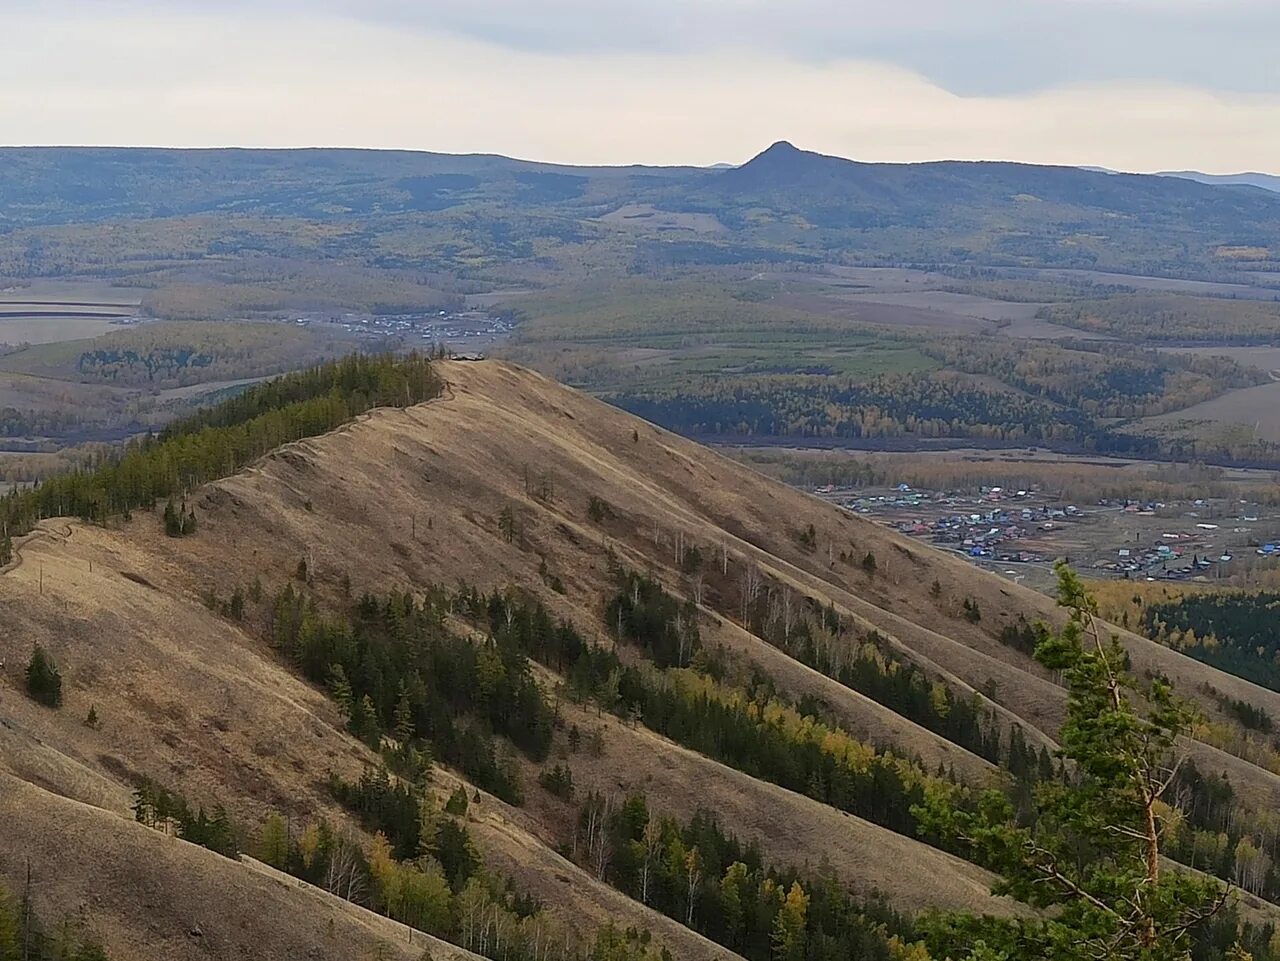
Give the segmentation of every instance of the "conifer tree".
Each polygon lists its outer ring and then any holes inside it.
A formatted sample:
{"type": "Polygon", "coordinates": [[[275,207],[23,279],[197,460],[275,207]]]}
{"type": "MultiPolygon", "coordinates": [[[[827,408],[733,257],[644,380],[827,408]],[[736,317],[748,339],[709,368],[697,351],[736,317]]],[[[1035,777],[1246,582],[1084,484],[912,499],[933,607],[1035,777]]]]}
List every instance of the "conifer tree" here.
{"type": "Polygon", "coordinates": [[[396,705],[394,715],[394,734],[402,749],[406,751],[415,732],[412,709],[407,694],[402,690],[396,705]]]}
{"type": "Polygon", "coordinates": [[[328,688],[331,695],[338,703],[345,714],[351,715],[353,692],[345,671],[341,664],[333,664],[330,670],[328,681],[328,688]]]}
{"type": "Polygon", "coordinates": [[[512,543],[515,539],[518,529],[517,522],[513,511],[511,507],[507,506],[500,512],[499,519],[499,531],[504,540],[508,543],[512,543]]]}
{"type": "Polygon", "coordinates": [[[1071,764],[1063,779],[1039,782],[1034,793],[1035,819],[1031,828],[1019,823],[1008,799],[999,792],[986,793],[975,811],[959,811],[936,790],[914,811],[925,829],[968,846],[969,854],[1002,875],[995,892],[1017,898],[1043,913],[1020,921],[954,916],[935,922],[928,938],[937,957],[1031,961],[1185,961],[1191,957],[1192,937],[1226,904],[1227,887],[1214,879],[1164,867],[1161,856],[1167,796],[1179,770],[1178,739],[1188,733],[1196,716],[1162,677],[1143,683],[1127,672],[1127,654],[1115,636],[1105,636],[1094,601],[1068,566],[1058,563],[1059,603],[1070,612],[1068,623],[1057,635],[1049,634],[1034,650],[1037,661],[1062,675],[1069,692],[1067,717],[1060,733],[1060,756],[1071,764]]]}
{"type": "Polygon", "coordinates": [[[60,707],[62,702],[62,683],[60,674],[52,657],[37,642],[34,646],[26,671],[27,690],[30,696],[39,703],[52,708],[60,707]]]}
{"type": "Polygon", "coordinates": [[[256,844],[255,855],[260,861],[278,869],[285,869],[289,855],[289,841],[287,825],[284,818],[278,812],[272,812],[263,824],[256,844]]]}
{"type": "Polygon", "coordinates": [[[362,697],[352,700],[348,723],[348,727],[352,734],[372,747],[377,748],[381,737],[376,708],[369,695],[365,693],[362,697]]]}
{"type": "Polygon", "coordinates": [[[772,940],[777,961],[804,961],[805,955],[807,912],[809,899],[798,880],[793,882],[783,903],[776,916],[772,932],[772,940]]]}
{"type": "Polygon", "coordinates": [[[465,788],[459,785],[451,794],[444,808],[445,813],[454,816],[465,816],[468,808],[468,800],[465,788]]]}

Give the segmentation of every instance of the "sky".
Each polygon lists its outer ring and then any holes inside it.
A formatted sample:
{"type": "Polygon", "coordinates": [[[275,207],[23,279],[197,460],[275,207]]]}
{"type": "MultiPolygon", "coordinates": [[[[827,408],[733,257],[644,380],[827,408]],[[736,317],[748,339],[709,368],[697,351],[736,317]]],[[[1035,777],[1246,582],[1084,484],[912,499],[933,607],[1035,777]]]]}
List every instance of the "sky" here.
{"type": "Polygon", "coordinates": [[[567,163],[740,163],[776,140],[860,160],[1002,159],[1140,170],[1280,171],[1280,0],[0,0],[0,141],[10,144],[95,144],[181,146],[354,146],[493,153],[567,163]]]}

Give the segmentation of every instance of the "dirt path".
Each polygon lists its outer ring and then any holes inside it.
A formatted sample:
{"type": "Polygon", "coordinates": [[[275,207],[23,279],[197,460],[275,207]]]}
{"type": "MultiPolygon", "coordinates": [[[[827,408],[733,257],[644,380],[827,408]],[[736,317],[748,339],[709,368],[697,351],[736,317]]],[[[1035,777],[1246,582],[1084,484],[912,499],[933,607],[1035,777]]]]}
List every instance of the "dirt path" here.
{"type": "Polygon", "coordinates": [[[66,530],[62,530],[48,521],[43,521],[38,523],[31,532],[13,541],[12,557],[8,564],[0,568],[0,575],[5,575],[21,566],[23,562],[22,548],[38,537],[46,537],[67,540],[72,536],[73,530],[72,526],[68,523],[63,524],[66,530]]]}

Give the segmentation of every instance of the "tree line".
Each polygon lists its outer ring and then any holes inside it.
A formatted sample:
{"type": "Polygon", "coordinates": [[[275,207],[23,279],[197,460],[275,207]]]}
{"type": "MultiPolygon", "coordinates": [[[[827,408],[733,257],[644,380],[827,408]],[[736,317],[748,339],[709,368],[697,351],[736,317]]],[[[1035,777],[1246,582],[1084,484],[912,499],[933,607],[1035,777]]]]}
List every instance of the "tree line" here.
{"type": "MultiPolygon", "coordinates": [[[[788,705],[764,678],[745,689],[717,682],[716,655],[703,649],[691,630],[697,613],[649,577],[615,569],[617,587],[602,604],[602,619],[620,641],[640,648],[651,661],[625,665],[614,650],[586,641],[570,622],[555,620],[538,600],[516,592],[431,589],[420,603],[404,595],[362,599],[352,622],[321,624],[289,587],[277,599],[274,623],[307,625],[274,633],[278,643],[346,706],[356,729],[368,718],[376,718],[369,743],[413,743],[427,758],[435,748],[443,759],[482,778],[500,752],[493,735],[527,737],[520,749],[535,761],[547,757],[555,709],[536,694],[524,699],[503,686],[515,678],[535,691],[526,657],[543,662],[566,676],[569,693],[646,726],[706,755],[909,836],[943,844],[916,823],[912,810],[932,791],[944,791],[963,807],[965,793],[944,770],[930,776],[917,762],[860,743],[810,712],[820,707],[788,705]],[[415,727],[417,699],[405,697],[425,668],[393,659],[382,667],[382,678],[409,678],[407,684],[378,682],[368,689],[350,687],[346,676],[379,677],[367,664],[372,650],[398,636],[408,649],[446,651],[445,658],[422,675],[444,679],[432,696],[473,720],[477,740],[454,741],[447,726],[415,727]],[[506,704],[542,705],[513,726],[511,714],[475,715],[474,684],[485,673],[506,704]],[[442,621],[451,612],[484,627],[484,639],[449,638],[442,621]],[[346,661],[334,651],[365,652],[346,661]],[[530,742],[529,733],[546,731],[530,742]],[[676,666],[687,661],[697,670],[676,666]]],[[[1188,776],[1174,798],[1179,808],[1201,813],[1171,828],[1172,849],[1215,875],[1244,880],[1259,893],[1271,893],[1269,862],[1251,858],[1251,845],[1262,851],[1259,835],[1241,810],[1232,806],[1230,786],[1215,779],[1188,776]],[[1231,833],[1209,830],[1226,816],[1234,826],[1231,833]]],[[[1015,776],[1007,798],[1027,818],[1036,783],[1064,778],[1044,751],[1032,751],[1015,728],[1004,745],[998,733],[981,732],[977,744],[1015,776]]],[[[868,655],[860,666],[872,679],[863,683],[889,700],[924,703],[926,691],[935,711],[940,702],[935,688],[889,677],[895,671],[868,655]]],[[[1018,647],[1034,647],[1048,636],[1042,626],[1011,626],[1018,647]]],[[[564,770],[543,782],[562,796],[572,795],[571,776],[564,770]]],[[[524,789],[497,781],[490,789],[519,801],[524,789]]]]}
{"type": "MultiPolygon", "coordinates": [[[[1005,745],[999,722],[992,710],[983,708],[980,696],[959,697],[943,682],[930,680],[918,666],[897,656],[879,633],[873,630],[855,637],[834,608],[770,582],[755,591],[755,600],[746,606],[746,628],[801,662],[954,743],[1009,770],[1018,779],[1052,776],[1054,766],[1046,748],[1037,753],[1027,745],[1020,729],[1011,729],[1005,745]]],[[[863,559],[864,569],[875,570],[873,554],[870,565],[863,559]]]]}
{"type": "Polygon", "coordinates": [[[882,961],[909,959],[914,933],[912,922],[877,898],[860,899],[829,870],[805,871],[768,865],[754,842],[744,843],[723,829],[713,813],[699,810],[685,823],[657,815],[643,794],[632,794],[620,802],[592,792],[579,807],[571,854],[583,867],[636,900],[659,911],[751,961],[834,961],[851,958],[882,961]]]}
{"type": "MultiPolygon", "coordinates": [[[[232,822],[221,807],[211,820],[191,807],[178,793],[143,779],[135,793],[134,809],[139,821],[235,859],[243,851],[281,871],[424,932],[457,944],[494,961],[670,961],[669,955],[653,946],[648,932],[623,931],[610,924],[588,933],[547,912],[509,879],[485,869],[465,823],[469,798],[459,787],[442,808],[413,782],[394,778],[383,768],[368,770],[355,783],[330,775],[329,790],[373,836],[371,844],[362,841],[350,830],[336,828],[323,819],[294,824],[278,813],[270,813],[254,832],[232,822]]],[[[30,961],[104,961],[104,954],[29,954],[30,961]]],[[[5,903],[0,889],[0,961],[26,961],[28,955],[5,953],[5,903]]]]}
{"type": "Polygon", "coordinates": [[[1148,603],[1141,611],[1141,629],[1149,636],[1206,663],[1274,690],[1280,691],[1280,665],[1276,662],[1280,649],[1280,634],[1275,627],[1280,614],[1280,592],[1261,591],[1254,593],[1232,592],[1197,592],[1164,602],[1148,603]]]}
{"type": "Polygon", "coordinates": [[[1273,344],[1280,335],[1280,304],[1263,301],[1213,297],[1200,297],[1163,293],[1138,293],[1128,292],[1101,299],[1080,300],[1042,307],[1036,316],[1050,321],[1139,343],[1226,344],[1273,344]]]}
{"type": "Polygon", "coordinates": [[[354,355],[249,388],[244,393],[168,426],[164,431],[127,445],[121,453],[109,455],[95,466],[52,477],[33,488],[13,491],[0,501],[0,524],[9,536],[26,533],[42,518],[73,515],[96,523],[141,508],[152,508],[159,499],[182,494],[195,486],[231,474],[280,445],[329,431],[362,412],[378,406],[408,406],[437,396],[442,385],[429,360],[416,354],[407,357],[354,355]]]}
{"type": "MultiPolygon", "coordinates": [[[[516,591],[484,593],[465,586],[454,591],[431,588],[421,602],[361,600],[362,616],[416,647],[423,639],[405,626],[410,615],[437,627],[449,613],[470,620],[485,631],[482,637],[463,642],[481,650],[506,648],[554,667],[568,678],[569,692],[648,726],[701,753],[903,833],[963,854],[991,868],[1012,870],[1012,848],[975,842],[967,827],[985,818],[1009,818],[1012,831],[1032,831],[1035,838],[1071,845],[1079,841],[1057,839],[1056,814],[1044,800],[1079,790],[1079,776],[1063,769],[1027,784],[1022,794],[973,795],[944,776],[929,775],[915,762],[855,741],[844,732],[779,699],[765,678],[739,688],[716,681],[715,653],[689,644],[683,656],[679,647],[686,605],[652,580],[615,568],[616,586],[601,602],[601,619],[619,643],[635,647],[648,657],[639,663],[623,663],[616,651],[585,640],[569,622],[554,619],[539,601],[516,591]],[[660,649],[672,666],[659,668],[653,653],[660,649]],[[685,656],[691,667],[678,667],[685,656]]],[[[407,789],[373,777],[367,783],[336,788],[334,792],[377,827],[392,854],[406,854],[421,844],[422,828],[415,826],[407,789]]],[[[1215,778],[1190,778],[1170,792],[1158,818],[1169,824],[1165,853],[1180,853],[1175,812],[1189,807],[1205,831],[1224,814],[1223,788],[1215,778]]],[[[973,919],[951,923],[923,932],[933,944],[967,945],[973,919]]],[[[398,752],[397,723],[406,731],[410,716],[396,697],[378,742],[398,752]]],[[[572,774],[563,765],[543,782],[560,797],[572,797],[572,774]]],[[[1047,645],[1065,650],[1057,636],[1026,630],[1035,637],[1037,657],[1047,645]]],[[[1220,923],[1216,912],[1186,928],[1198,937],[1220,923]]],[[[1159,678],[1143,697],[1160,706],[1163,688],[1159,678]]],[[[455,868],[440,867],[445,882],[462,877],[455,868]]],[[[1047,663],[1070,665],[1069,652],[1049,657],[1047,663]]],[[[454,862],[459,855],[436,852],[436,863],[454,862]]],[[[671,909],[684,911],[687,924],[691,898],[671,909]]],[[[810,895],[801,882],[795,905],[810,895]]],[[[468,685],[467,677],[453,676],[456,685],[468,685]]],[[[1203,957],[1222,957],[1205,947],[1203,957]]],[[[333,663],[328,653],[315,663],[333,663]]],[[[999,938],[1018,936],[997,930],[999,938]]],[[[1077,754],[1091,748],[1076,744],[1077,754]]]]}
{"type": "Polygon", "coordinates": [[[701,380],[665,390],[633,391],[611,395],[609,399],[623,409],[672,430],[694,436],[728,436],[765,439],[788,437],[819,439],[968,438],[1002,443],[1070,446],[1111,453],[1151,454],[1160,450],[1156,440],[1113,430],[1082,410],[1007,391],[988,389],[951,375],[912,373],[879,376],[865,381],[822,376],[786,375],[701,380]]]}
{"type": "Polygon", "coordinates": [[[225,808],[217,804],[209,814],[201,804],[193,809],[186,799],[176,792],[166,788],[147,778],[142,778],[134,792],[132,806],[135,820],[145,825],[207,848],[234,860],[240,854],[240,838],[225,808]]]}
{"type": "Polygon", "coordinates": [[[992,377],[1027,394],[1081,410],[1093,417],[1133,419],[1179,410],[1216,397],[1227,390],[1267,383],[1267,373],[1243,366],[1230,358],[1171,354],[1124,344],[1075,341],[1058,343],[1018,341],[1007,337],[992,336],[976,338],[930,338],[920,348],[952,369],[992,377]]]}
{"type": "Polygon", "coordinates": [[[346,615],[322,616],[311,599],[287,584],[273,600],[269,631],[273,644],[312,681],[325,687],[344,709],[351,732],[376,748],[388,737],[405,749],[418,749],[454,765],[481,787],[516,805],[524,797],[514,759],[505,753],[494,735],[501,735],[534,761],[545,760],[551,744],[553,709],[534,678],[524,649],[511,642],[510,633],[498,632],[477,644],[446,629],[447,592],[434,591],[418,602],[411,594],[393,592],[381,598],[363,596],[346,615]]]}
{"type": "Polygon", "coordinates": [[[648,931],[621,930],[610,923],[589,933],[544,909],[536,899],[517,888],[513,881],[485,868],[465,823],[470,803],[465,790],[459,786],[442,806],[411,782],[390,778],[385,770],[368,771],[354,784],[332,776],[330,789],[375,837],[367,850],[322,825],[307,829],[296,846],[278,816],[264,825],[265,853],[283,870],[321,885],[339,884],[349,898],[404,923],[498,961],[671,961],[668,953],[653,946],[648,931]]]}

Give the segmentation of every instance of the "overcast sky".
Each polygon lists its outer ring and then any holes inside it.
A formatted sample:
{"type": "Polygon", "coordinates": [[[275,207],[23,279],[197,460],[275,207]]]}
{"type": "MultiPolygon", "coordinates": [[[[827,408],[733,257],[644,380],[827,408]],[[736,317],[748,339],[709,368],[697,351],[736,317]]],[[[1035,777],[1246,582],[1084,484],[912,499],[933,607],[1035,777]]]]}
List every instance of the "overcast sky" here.
{"type": "Polygon", "coordinates": [[[497,153],[570,163],[740,163],[775,140],[865,160],[1006,159],[1139,169],[1280,170],[1280,0],[0,0],[0,139],[7,143],[291,146],[341,145],[497,153]]]}

